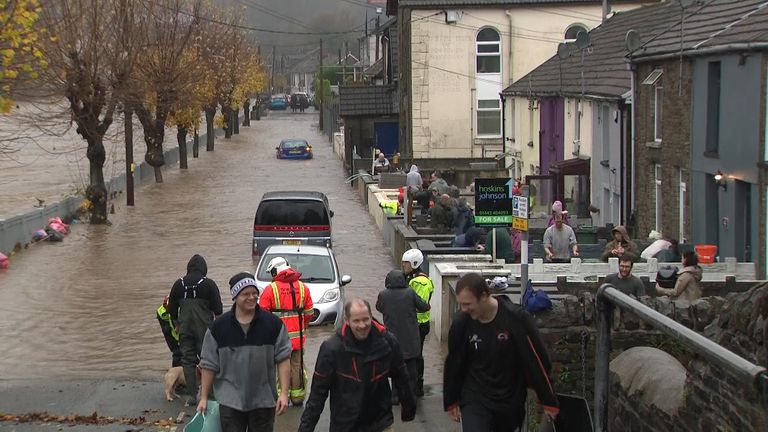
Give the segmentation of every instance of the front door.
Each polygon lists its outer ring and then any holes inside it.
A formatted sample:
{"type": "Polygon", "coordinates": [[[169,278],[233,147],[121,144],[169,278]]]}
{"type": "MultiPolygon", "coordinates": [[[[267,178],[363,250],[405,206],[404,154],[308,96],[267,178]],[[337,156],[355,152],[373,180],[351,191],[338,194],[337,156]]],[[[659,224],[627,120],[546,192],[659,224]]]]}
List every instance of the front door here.
{"type": "Polygon", "coordinates": [[[551,98],[542,98],[540,106],[540,175],[550,175],[550,166],[556,162],[564,160],[564,119],[563,115],[564,111],[564,99],[553,97],[551,98]]]}
{"type": "Polygon", "coordinates": [[[374,129],[376,148],[380,149],[383,152],[387,158],[391,158],[395,153],[399,152],[399,138],[398,140],[399,131],[398,122],[378,122],[374,124],[374,129]]]}

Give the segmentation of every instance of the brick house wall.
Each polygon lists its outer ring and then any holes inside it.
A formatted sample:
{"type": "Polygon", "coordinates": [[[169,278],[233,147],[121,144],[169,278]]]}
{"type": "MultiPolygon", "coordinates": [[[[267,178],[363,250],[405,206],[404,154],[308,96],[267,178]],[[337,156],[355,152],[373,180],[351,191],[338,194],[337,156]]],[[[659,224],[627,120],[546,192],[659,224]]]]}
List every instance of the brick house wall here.
{"type": "MultiPolygon", "coordinates": [[[[655,164],[661,165],[661,229],[664,234],[678,239],[691,237],[690,228],[680,234],[680,170],[683,170],[682,181],[689,185],[690,150],[691,98],[692,67],[689,61],[683,60],[682,80],[680,73],[681,62],[677,59],[653,62],[637,63],[635,73],[635,143],[635,199],[634,237],[646,238],[649,232],[656,228],[655,164]],[[661,143],[655,142],[654,135],[654,102],[655,88],[660,85],[663,89],[662,110],[661,143]],[[654,86],[641,84],[654,69],[662,69],[663,73],[654,86]]],[[[690,227],[690,193],[686,193],[684,227],[690,227]]]]}

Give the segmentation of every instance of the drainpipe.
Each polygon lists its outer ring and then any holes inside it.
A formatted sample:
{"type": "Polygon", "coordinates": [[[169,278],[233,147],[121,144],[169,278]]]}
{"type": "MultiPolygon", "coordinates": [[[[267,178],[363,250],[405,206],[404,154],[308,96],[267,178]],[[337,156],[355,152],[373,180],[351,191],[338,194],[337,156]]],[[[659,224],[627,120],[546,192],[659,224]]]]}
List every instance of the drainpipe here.
{"type": "Polygon", "coordinates": [[[603,0],[602,5],[602,21],[603,25],[605,23],[607,19],[607,15],[609,14],[609,7],[608,0],[603,0]]]}
{"type": "Polygon", "coordinates": [[[636,140],[635,131],[637,119],[638,103],[636,91],[636,77],[637,69],[636,65],[630,63],[631,90],[632,100],[630,136],[630,152],[631,162],[630,191],[630,214],[626,216],[628,220],[635,208],[635,204],[637,199],[635,193],[635,179],[637,175],[636,170],[636,157],[635,152],[636,140]]]}
{"type": "Polygon", "coordinates": [[[509,68],[509,84],[513,83],[513,58],[514,60],[513,53],[513,37],[514,31],[512,14],[512,10],[506,10],[505,12],[508,17],[510,29],[509,27],[509,42],[508,46],[509,52],[509,56],[508,61],[509,65],[508,70],[509,68]]]}
{"type": "MultiPolygon", "coordinates": [[[[763,96],[765,98],[766,110],[765,128],[764,151],[764,161],[768,162],[768,66],[766,66],[766,90],[763,96]]],[[[764,271],[763,278],[768,272],[768,234],[766,234],[765,244],[765,248],[763,253],[764,257],[764,271]]],[[[768,227],[768,212],[766,212],[765,226],[768,227]]],[[[768,186],[766,186],[765,191],[766,197],[768,197],[768,186]]]]}

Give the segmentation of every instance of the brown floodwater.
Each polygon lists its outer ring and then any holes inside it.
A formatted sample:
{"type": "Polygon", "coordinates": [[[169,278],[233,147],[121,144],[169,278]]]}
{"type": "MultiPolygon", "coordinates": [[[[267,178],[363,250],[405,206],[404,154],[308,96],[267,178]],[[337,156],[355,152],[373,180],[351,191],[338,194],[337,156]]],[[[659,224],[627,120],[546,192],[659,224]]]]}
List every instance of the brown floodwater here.
{"type": "MultiPolygon", "coordinates": [[[[116,208],[108,226],[73,225],[72,233],[61,243],[36,243],[13,257],[10,270],[0,271],[0,379],[65,378],[155,378],[170,365],[170,357],[154,313],[175,279],[184,274],[188,259],[197,252],[207,259],[210,277],[218,283],[226,309],[230,304],[227,280],[235,273],[255,267],[250,255],[252,222],[258,201],[264,192],[285,189],[309,189],[327,193],[334,211],[334,250],[341,272],[353,276],[345,295],[358,296],[373,302],[394,262],[363,203],[347,183],[344,168],[326,138],[317,131],[317,113],[292,114],[288,112],[270,114],[230,140],[218,138],[214,152],[202,151],[185,172],[171,166],[164,174],[165,183],[143,185],[136,190],[136,207],[126,208],[122,193],[113,202],[116,208]],[[274,148],[282,138],[305,137],[314,147],[315,159],[308,161],[275,160],[274,148]]],[[[51,179],[66,179],[68,168],[63,160],[49,163],[46,177],[37,169],[11,172],[0,170],[0,184],[23,182],[25,192],[53,198],[63,192],[60,184],[51,190],[51,179]]],[[[441,382],[442,361],[438,345],[433,338],[426,353],[428,383],[441,382]]],[[[310,329],[306,363],[313,367],[320,342],[332,331],[329,326],[310,329]]],[[[173,142],[173,135],[167,135],[166,140],[173,142]]]]}

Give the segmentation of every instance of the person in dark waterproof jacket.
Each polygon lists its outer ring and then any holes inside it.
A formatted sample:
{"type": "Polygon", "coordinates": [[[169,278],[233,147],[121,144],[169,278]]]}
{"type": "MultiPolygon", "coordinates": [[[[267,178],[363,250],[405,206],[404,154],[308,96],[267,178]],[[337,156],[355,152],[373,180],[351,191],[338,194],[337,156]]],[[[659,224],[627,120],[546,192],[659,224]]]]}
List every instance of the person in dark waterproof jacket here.
{"type": "Polygon", "coordinates": [[[492,297],[485,279],[477,273],[468,273],[456,282],[456,299],[461,311],[457,313],[449,330],[448,353],[444,370],[444,408],[453,420],[461,423],[462,432],[501,432],[512,431],[521,426],[525,415],[527,387],[534,389],[548,419],[552,422],[560,411],[555,391],[550,380],[551,364],[532,317],[517,305],[513,304],[506,296],[492,297]]]}
{"type": "Polygon", "coordinates": [[[168,311],[179,334],[179,344],[182,354],[182,363],[186,384],[191,401],[196,401],[197,391],[197,376],[196,369],[206,331],[216,316],[222,315],[222,305],[220,293],[217,284],[211,279],[207,278],[207,263],[202,256],[195,254],[189,261],[187,265],[187,274],[174,283],[169,294],[168,311]]]}
{"type": "Polygon", "coordinates": [[[384,326],[373,320],[369,302],[355,298],[345,303],[345,324],[337,333],[324,341],[319,351],[309,397],[302,415],[298,432],[314,432],[330,392],[330,424],[328,430],[335,432],[388,432],[393,430],[394,417],[392,410],[389,377],[396,381],[401,405],[401,418],[404,422],[414,420],[416,408],[415,396],[408,385],[408,375],[398,341],[384,326]]]}
{"type": "MultiPolygon", "coordinates": [[[[411,388],[415,395],[418,375],[418,361],[422,357],[420,336],[417,318],[417,312],[426,312],[430,310],[430,305],[416,294],[407,284],[405,274],[399,270],[391,270],[385,278],[385,290],[379,292],[375,308],[382,313],[385,327],[398,339],[409,375],[411,388]]],[[[396,385],[393,380],[393,392],[396,393],[396,385]]],[[[395,394],[393,395],[393,403],[397,401],[395,394]]]]}

